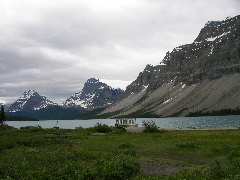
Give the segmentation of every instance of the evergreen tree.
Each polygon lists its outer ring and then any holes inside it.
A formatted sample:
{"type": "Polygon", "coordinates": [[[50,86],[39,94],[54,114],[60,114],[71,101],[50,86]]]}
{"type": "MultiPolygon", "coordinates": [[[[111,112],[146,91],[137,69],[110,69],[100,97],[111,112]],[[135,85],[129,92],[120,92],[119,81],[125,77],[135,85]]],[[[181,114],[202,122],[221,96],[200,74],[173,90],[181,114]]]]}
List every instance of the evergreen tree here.
{"type": "Polygon", "coordinates": [[[3,126],[4,121],[6,117],[5,116],[4,107],[2,104],[0,114],[0,126],[3,126]]]}

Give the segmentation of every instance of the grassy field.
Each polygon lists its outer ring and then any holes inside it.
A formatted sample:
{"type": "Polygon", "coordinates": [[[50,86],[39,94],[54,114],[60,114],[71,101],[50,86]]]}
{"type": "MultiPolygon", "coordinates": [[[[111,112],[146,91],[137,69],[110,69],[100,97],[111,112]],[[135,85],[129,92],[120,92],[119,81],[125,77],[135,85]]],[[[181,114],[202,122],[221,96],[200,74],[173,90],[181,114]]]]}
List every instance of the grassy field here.
{"type": "Polygon", "coordinates": [[[19,180],[24,179],[28,180],[33,179],[41,180],[50,179],[58,180],[85,179],[131,179],[136,180],[147,179],[151,180],[160,179],[217,179],[240,179],[240,130],[219,130],[209,131],[205,130],[199,131],[195,130],[187,131],[161,131],[161,133],[127,133],[121,130],[115,129],[111,132],[105,133],[94,133],[96,128],[73,130],[32,128],[20,129],[0,129],[0,179],[14,179],[19,180]]]}

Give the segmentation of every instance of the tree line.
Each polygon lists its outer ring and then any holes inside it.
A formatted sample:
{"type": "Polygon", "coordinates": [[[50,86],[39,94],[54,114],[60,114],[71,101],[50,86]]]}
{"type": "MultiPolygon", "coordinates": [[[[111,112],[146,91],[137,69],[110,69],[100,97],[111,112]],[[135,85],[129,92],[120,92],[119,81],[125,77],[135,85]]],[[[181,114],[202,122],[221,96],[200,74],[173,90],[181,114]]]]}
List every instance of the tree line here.
{"type": "Polygon", "coordinates": [[[185,117],[190,117],[205,116],[217,116],[232,115],[240,115],[240,110],[238,107],[234,109],[223,109],[219,110],[207,111],[202,110],[202,111],[191,112],[185,117]]]}

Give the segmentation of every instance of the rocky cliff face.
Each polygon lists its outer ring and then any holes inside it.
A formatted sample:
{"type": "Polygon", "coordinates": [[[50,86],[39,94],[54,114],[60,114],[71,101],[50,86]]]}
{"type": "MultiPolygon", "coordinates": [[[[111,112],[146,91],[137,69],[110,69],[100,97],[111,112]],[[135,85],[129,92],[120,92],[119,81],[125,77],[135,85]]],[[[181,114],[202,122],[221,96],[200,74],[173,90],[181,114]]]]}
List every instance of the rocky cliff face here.
{"type": "Polygon", "coordinates": [[[14,103],[9,107],[8,112],[28,111],[31,110],[37,110],[51,106],[56,105],[58,104],[54,103],[48,99],[44,96],[39,95],[36,91],[32,90],[27,90],[29,91],[25,91],[21,97],[14,103]]]}
{"type": "Polygon", "coordinates": [[[174,48],[172,52],[167,52],[166,55],[159,65],[155,66],[147,65],[143,72],[140,73],[136,80],[127,87],[122,100],[118,102],[113,106],[105,111],[105,113],[113,111],[117,111],[121,110],[123,116],[129,114],[139,111],[146,113],[146,112],[163,116],[168,116],[178,112],[179,115],[185,115],[187,112],[204,109],[209,110],[215,110],[223,108],[235,108],[240,106],[240,101],[239,94],[240,88],[239,83],[240,61],[240,15],[233,18],[228,18],[223,21],[210,21],[203,27],[198,36],[193,43],[184,45],[174,48]]]}
{"type": "Polygon", "coordinates": [[[149,90],[151,91],[161,86],[164,82],[174,80],[177,82],[182,82],[191,85],[200,82],[205,79],[216,79],[222,76],[240,72],[240,28],[240,15],[223,21],[209,21],[200,32],[198,36],[192,44],[188,44],[177,47],[171,52],[167,52],[160,65],[155,66],[147,65],[143,72],[140,73],[136,80],[127,89],[131,91],[133,90],[139,91],[143,86],[150,85],[149,90]],[[140,89],[139,85],[142,86],[140,89]]]}
{"type": "Polygon", "coordinates": [[[99,79],[93,78],[89,79],[88,79],[83,88],[82,91],[73,95],[63,103],[64,108],[65,107],[82,107],[88,110],[93,110],[99,108],[103,108],[108,106],[117,101],[119,98],[123,93],[124,92],[120,89],[114,89],[109,86],[106,84],[99,81],[99,79]]]}

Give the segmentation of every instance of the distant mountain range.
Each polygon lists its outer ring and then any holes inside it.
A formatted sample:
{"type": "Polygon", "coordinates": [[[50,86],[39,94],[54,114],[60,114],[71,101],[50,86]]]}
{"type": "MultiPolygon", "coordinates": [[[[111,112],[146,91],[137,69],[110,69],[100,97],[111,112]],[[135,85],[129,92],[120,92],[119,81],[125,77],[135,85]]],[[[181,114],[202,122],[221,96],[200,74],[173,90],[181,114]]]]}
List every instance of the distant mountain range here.
{"type": "Polygon", "coordinates": [[[193,43],[179,46],[168,52],[160,64],[155,66],[147,65],[143,72],[140,72],[138,77],[124,91],[120,89],[115,89],[95,78],[88,79],[83,88],[80,92],[74,94],[61,105],[56,104],[32,90],[27,91],[8,109],[7,113],[26,115],[44,119],[57,118],[81,117],[85,113],[91,111],[98,117],[118,117],[122,116],[137,117],[155,117],[178,116],[185,116],[197,112],[203,113],[225,109],[233,109],[240,108],[240,15],[223,21],[210,21],[206,23],[193,43]]]}
{"type": "Polygon", "coordinates": [[[17,100],[8,108],[7,113],[10,115],[30,116],[35,118],[46,119],[57,119],[72,118],[87,111],[89,111],[100,108],[104,108],[110,105],[115,102],[120,98],[124,91],[120,89],[115,89],[111,87],[106,84],[101,82],[96,78],[90,78],[84,85],[82,91],[73,95],[68,99],[61,104],[63,105],[59,105],[46,98],[45,96],[42,96],[35,91],[31,90],[25,91],[21,97],[17,100]]]}

